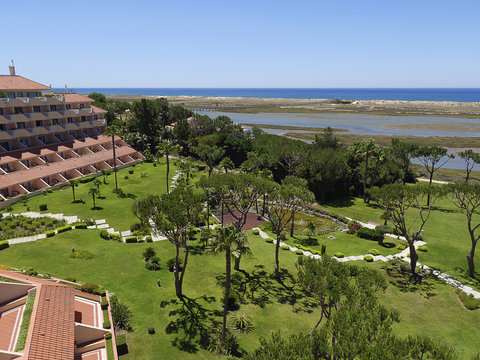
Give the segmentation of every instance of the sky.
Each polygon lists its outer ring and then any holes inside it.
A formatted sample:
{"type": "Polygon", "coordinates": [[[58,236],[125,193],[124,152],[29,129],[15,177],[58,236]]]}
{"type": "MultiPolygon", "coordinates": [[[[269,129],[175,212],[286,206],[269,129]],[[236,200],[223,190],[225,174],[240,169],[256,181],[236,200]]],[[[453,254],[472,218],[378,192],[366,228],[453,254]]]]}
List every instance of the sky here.
{"type": "Polygon", "coordinates": [[[49,1],[14,0],[8,3],[8,11],[2,17],[2,33],[0,49],[0,74],[7,74],[10,60],[14,60],[18,74],[54,87],[127,87],[186,88],[190,87],[245,88],[389,88],[402,87],[411,88],[448,87],[457,88],[480,87],[480,20],[480,1],[422,0],[344,0],[340,1],[274,0],[215,0],[153,1],[141,0],[49,1]]]}

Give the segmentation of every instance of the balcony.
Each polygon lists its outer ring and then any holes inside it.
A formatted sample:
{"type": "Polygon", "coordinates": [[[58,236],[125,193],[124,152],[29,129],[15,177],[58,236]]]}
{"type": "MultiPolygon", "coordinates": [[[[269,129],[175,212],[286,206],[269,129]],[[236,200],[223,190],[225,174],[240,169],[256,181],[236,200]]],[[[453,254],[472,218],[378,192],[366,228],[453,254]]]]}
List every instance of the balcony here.
{"type": "Polygon", "coordinates": [[[78,125],[79,124],[73,123],[68,123],[66,124],[62,124],[61,126],[67,131],[78,130],[80,129],[78,125]]]}
{"type": "Polygon", "coordinates": [[[8,130],[6,132],[12,136],[12,138],[20,138],[33,136],[33,135],[32,131],[28,128],[24,128],[20,129],[8,130]]]}
{"type": "Polygon", "coordinates": [[[46,126],[46,128],[49,132],[50,133],[54,133],[65,132],[64,128],[60,125],[58,124],[56,125],[46,126]]]}
{"type": "Polygon", "coordinates": [[[32,134],[37,135],[45,135],[49,134],[48,130],[45,127],[41,126],[37,126],[39,127],[35,127],[31,128],[31,130],[32,134]]]}

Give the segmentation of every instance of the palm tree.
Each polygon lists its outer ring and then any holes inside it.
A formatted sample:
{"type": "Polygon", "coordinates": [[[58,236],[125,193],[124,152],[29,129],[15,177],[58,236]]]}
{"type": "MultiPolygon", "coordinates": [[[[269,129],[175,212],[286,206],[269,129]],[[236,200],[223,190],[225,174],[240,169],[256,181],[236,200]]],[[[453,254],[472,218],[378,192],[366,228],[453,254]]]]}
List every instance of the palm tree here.
{"type": "Polygon", "coordinates": [[[218,254],[225,251],[226,276],[224,306],[223,307],[222,342],[224,342],[226,333],[226,320],[229,306],[228,302],[230,294],[231,278],[231,258],[234,257],[238,258],[244,253],[249,253],[250,251],[246,245],[248,245],[248,241],[245,233],[237,230],[233,224],[227,227],[221,227],[217,228],[209,244],[210,250],[213,254],[218,254]]]}
{"type": "Polygon", "coordinates": [[[167,193],[169,193],[169,172],[170,168],[169,163],[169,155],[178,153],[180,151],[179,146],[174,144],[170,142],[164,141],[157,145],[156,149],[157,153],[157,157],[165,156],[166,160],[167,167],[166,176],[166,183],[167,193]]]}
{"type": "Polygon", "coordinates": [[[105,131],[105,135],[111,135],[112,142],[113,158],[113,162],[115,178],[115,192],[118,193],[117,169],[116,164],[116,154],[115,141],[115,137],[118,133],[118,128],[113,125],[111,125],[106,127],[105,131]]]}
{"type": "Polygon", "coordinates": [[[88,193],[92,195],[93,201],[93,209],[97,208],[96,207],[95,201],[96,199],[96,195],[98,195],[98,189],[96,187],[92,187],[90,188],[88,193]]]}
{"type": "Polygon", "coordinates": [[[103,183],[106,184],[106,177],[109,173],[106,169],[102,169],[101,172],[101,173],[103,177],[103,183]]]}
{"type": "Polygon", "coordinates": [[[379,156],[379,146],[374,143],[372,139],[367,139],[363,141],[355,144],[354,143],[355,149],[355,155],[363,161],[364,161],[363,186],[363,198],[364,202],[367,202],[367,185],[369,170],[369,161],[373,158],[379,156]]]}
{"type": "Polygon", "coordinates": [[[97,179],[96,178],[93,182],[93,185],[97,188],[98,196],[100,196],[100,189],[101,181],[97,179]]]}
{"type": "Polygon", "coordinates": [[[72,179],[69,182],[70,186],[72,187],[73,197],[73,202],[75,203],[76,200],[75,195],[75,187],[79,186],[78,185],[78,180],[72,179]]]}

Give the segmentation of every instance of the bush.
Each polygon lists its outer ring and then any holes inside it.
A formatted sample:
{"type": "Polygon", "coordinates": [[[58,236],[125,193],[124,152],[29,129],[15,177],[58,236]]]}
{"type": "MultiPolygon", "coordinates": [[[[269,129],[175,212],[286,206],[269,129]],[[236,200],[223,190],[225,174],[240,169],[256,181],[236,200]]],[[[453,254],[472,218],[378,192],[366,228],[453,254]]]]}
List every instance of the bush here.
{"type": "Polygon", "coordinates": [[[407,247],[406,245],[400,244],[398,246],[397,244],[397,249],[402,251],[406,249],[407,247]]]}
{"type": "Polygon", "coordinates": [[[362,228],[360,224],[357,222],[356,222],[348,229],[347,233],[352,234],[353,234],[358,231],[358,230],[362,228]]]}
{"type": "Polygon", "coordinates": [[[110,239],[110,235],[106,229],[102,229],[100,232],[100,237],[103,239],[108,240],[110,239]]]}
{"type": "Polygon", "coordinates": [[[294,252],[298,255],[303,255],[303,251],[299,249],[294,252]]]}
{"type": "Polygon", "coordinates": [[[264,240],[268,243],[273,243],[274,240],[272,238],[268,238],[264,240]]]}
{"type": "Polygon", "coordinates": [[[369,252],[368,253],[375,256],[381,255],[380,251],[376,249],[371,249],[367,251],[369,252]]]}
{"type": "Polygon", "coordinates": [[[153,247],[148,247],[144,250],[143,254],[143,258],[146,260],[148,260],[154,257],[155,257],[156,253],[153,247]]]}
{"type": "Polygon", "coordinates": [[[147,270],[151,270],[155,271],[160,270],[160,266],[159,264],[160,260],[159,257],[155,256],[154,256],[147,260],[146,265],[147,270]]]}
{"type": "Polygon", "coordinates": [[[104,289],[100,288],[93,290],[93,294],[98,295],[104,297],[106,295],[106,291],[104,289]]]}
{"type": "Polygon", "coordinates": [[[134,170],[130,169],[128,172],[130,173],[128,174],[134,174],[134,170]]]}
{"type": "Polygon", "coordinates": [[[136,243],[138,242],[138,238],[135,236],[130,236],[126,238],[125,241],[127,243],[136,243]]]}
{"type": "Polygon", "coordinates": [[[32,268],[30,267],[25,269],[24,270],[24,274],[28,276],[37,276],[38,274],[38,272],[32,268]]]}
{"type": "Polygon", "coordinates": [[[112,339],[112,334],[110,333],[106,333],[104,337],[105,337],[105,340],[108,340],[112,339]]]}
{"type": "Polygon", "coordinates": [[[361,228],[356,232],[357,237],[366,239],[370,240],[379,242],[380,243],[384,240],[384,235],[380,232],[374,229],[365,228],[361,228]]]}
{"type": "Polygon", "coordinates": [[[365,255],[367,256],[364,256],[364,261],[369,262],[373,262],[373,257],[369,255],[365,255]]]}
{"type": "Polygon", "coordinates": [[[120,334],[122,335],[117,335],[116,338],[117,351],[119,356],[123,355],[128,354],[128,347],[126,342],[126,338],[125,334],[120,334]]]}
{"type": "Polygon", "coordinates": [[[259,230],[258,229],[254,229],[252,232],[253,235],[259,235],[259,230]]]}
{"type": "Polygon", "coordinates": [[[290,247],[287,245],[282,245],[281,248],[283,250],[290,250],[290,247]]]}
{"type": "Polygon", "coordinates": [[[465,307],[469,310],[473,310],[480,309],[480,299],[478,299],[474,298],[472,294],[467,294],[459,289],[454,290],[458,296],[465,307]]]}
{"type": "Polygon", "coordinates": [[[67,231],[72,230],[72,226],[68,225],[69,226],[64,226],[57,228],[57,232],[60,233],[67,231]]]}
{"type": "MultiPolygon", "coordinates": [[[[167,267],[170,272],[173,272],[175,263],[175,257],[170,259],[169,259],[166,264],[167,267]]],[[[180,271],[183,265],[183,260],[181,259],[179,259],[179,265],[180,269],[179,269],[180,271]]]]}
{"type": "Polygon", "coordinates": [[[337,252],[333,255],[337,258],[343,258],[344,256],[344,254],[340,252],[337,252]]]}
{"type": "Polygon", "coordinates": [[[232,327],[236,330],[241,333],[247,333],[252,332],[254,328],[253,323],[251,318],[248,314],[244,313],[245,314],[239,314],[234,317],[232,327]]]}
{"type": "Polygon", "coordinates": [[[82,284],[80,288],[81,291],[93,294],[96,289],[97,291],[99,287],[97,284],[93,283],[85,282],[87,283],[82,284]]]}
{"type": "Polygon", "coordinates": [[[116,298],[111,298],[111,311],[115,330],[122,329],[127,331],[131,330],[130,319],[131,321],[132,314],[128,307],[124,304],[119,302],[116,298]]]}
{"type": "Polygon", "coordinates": [[[121,236],[119,234],[111,233],[113,234],[109,234],[111,240],[113,241],[122,242],[121,236]]]}
{"type": "Polygon", "coordinates": [[[151,236],[147,236],[145,239],[146,242],[148,243],[152,243],[153,241],[152,237],[151,236]]]}
{"type": "Polygon", "coordinates": [[[105,320],[103,324],[103,328],[105,329],[109,329],[111,328],[111,324],[109,320],[105,320]]]}
{"type": "Polygon", "coordinates": [[[155,328],[153,327],[149,327],[148,330],[148,334],[155,334],[155,328]]]}
{"type": "Polygon", "coordinates": [[[40,204],[39,206],[39,210],[42,211],[46,211],[47,209],[47,204],[40,204]]]}
{"type": "Polygon", "coordinates": [[[102,310],[106,310],[108,307],[108,302],[107,300],[103,300],[101,303],[101,308],[102,310]]]}
{"type": "MultiPolygon", "coordinates": [[[[236,292],[232,290],[231,290],[229,294],[228,303],[228,310],[230,311],[234,311],[239,309],[238,298],[238,296],[236,292]]],[[[223,296],[222,299],[222,304],[224,304],[225,298],[225,296],[223,296]]]]}
{"type": "Polygon", "coordinates": [[[1,250],[5,249],[9,247],[9,244],[7,240],[3,240],[5,241],[0,241],[0,250],[1,250]]]}
{"type": "Polygon", "coordinates": [[[419,251],[426,252],[428,251],[428,249],[426,245],[421,245],[423,246],[419,246],[418,249],[419,251]]]}
{"type": "Polygon", "coordinates": [[[394,230],[393,229],[391,226],[387,225],[382,225],[378,226],[374,229],[376,230],[383,234],[390,233],[388,234],[392,234],[394,230]]]}
{"type": "Polygon", "coordinates": [[[209,340],[208,350],[217,355],[227,356],[233,354],[237,354],[239,347],[238,341],[234,334],[227,330],[225,339],[223,342],[221,339],[221,331],[217,331],[209,336],[210,342],[209,340]]]}
{"type": "Polygon", "coordinates": [[[85,229],[87,228],[87,224],[83,222],[79,223],[75,223],[74,225],[76,230],[77,229],[85,229]]]}

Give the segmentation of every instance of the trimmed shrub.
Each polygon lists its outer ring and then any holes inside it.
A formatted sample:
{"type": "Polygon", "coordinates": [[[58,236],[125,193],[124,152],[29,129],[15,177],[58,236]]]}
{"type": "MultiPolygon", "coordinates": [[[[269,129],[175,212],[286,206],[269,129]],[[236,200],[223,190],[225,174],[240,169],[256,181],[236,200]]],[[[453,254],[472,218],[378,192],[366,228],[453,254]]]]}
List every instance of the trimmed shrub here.
{"type": "Polygon", "coordinates": [[[303,255],[303,251],[299,249],[294,252],[298,255],[303,255]]]}
{"type": "Polygon", "coordinates": [[[30,267],[25,269],[24,270],[24,274],[28,276],[37,276],[38,274],[38,272],[32,268],[30,267]]]}
{"type": "Polygon", "coordinates": [[[42,211],[46,211],[47,209],[47,204],[40,204],[39,206],[39,210],[42,211]]]}
{"type": "Polygon", "coordinates": [[[114,241],[121,242],[122,240],[120,235],[119,234],[111,233],[113,234],[109,234],[111,240],[114,241]]]}
{"type": "Polygon", "coordinates": [[[102,229],[100,232],[100,237],[103,239],[107,240],[111,239],[110,235],[106,229],[102,229]]]}
{"type": "Polygon", "coordinates": [[[99,287],[97,284],[93,283],[85,282],[87,283],[82,284],[80,288],[80,290],[84,292],[91,293],[93,294],[96,289],[97,291],[99,287]]]}
{"type": "Polygon", "coordinates": [[[268,238],[264,240],[268,243],[273,243],[274,240],[272,238],[268,238]]]}
{"type": "Polygon", "coordinates": [[[85,229],[87,228],[87,224],[83,222],[79,223],[75,223],[74,225],[76,230],[77,229],[85,229]]]}
{"type": "Polygon", "coordinates": [[[127,243],[137,243],[138,241],[137,237],[135,236],[130,236],[126,238],[125,241],[127,243]]]}
{"type": "Polygon", "coordinates": [[[99,288],[93,290],[93,294],[98,295],[103,297],[107,294],[106,293],[105,289],[99,288]]]}
{"type": "Polygon", "coordinates": [[[406,245],[400,244],[398,246],[397,244],[397,249],[402,251],[406,249],[407,247],[406,245]]]}
{"type": "Polygon", "coordinates": [[[147,236],[145,239],[146,242],[148,243],[152,243],[153,241],[152,237],[151,236],[147,236]]]}
{"type": "Polygon", "coordinates": [[[112,339],[112,334],[110,333],[106,333],[105,336],[105,340],[109,340],[112,339]]]}
{"type": "Polygon", "coordinates": [[[111,324],[109,320],[105,320],[103,324],[103,328],[105,329],[109,329],[111,328],[111,324]]]}
{"type": "Polygon", "coordinates": [[[64,226],[57,228],[57,232],[60,233],[67,231],[72,230],[72,226],[68,225],[69,226],[64,226]]]}
{"type": "Polygon", "coordinates": [[[364,256],[364,261],[369,262],[373,262],[373,257],[369,255],[365,255],[367,256],[364,256]]]}
{"type": "Polygon", "coordinates": [[[290,250],[290,247],[287,245],[282,245],[281,248],[283,250],[290,250]]]}
{"type": "Polygon", "coordinates": [[[380,251],[376,249],[371,249],[367,251],[369,252],[368,253],[375,256],[381,255],[380,251]]]}
{"type": "Polygon", "coordinates": [[[343,258],[344,256],[344,254],[340,252],[337,252],[333,255],[338,258],[343,258]]]}
{"type": "Polygon", "coordinates": [[[252,232],[253,235],[259,235],[259,230],[258,229],[254,229],[252,232]]]}
{"type": "Polygon", "coordinates": [[[5,241],[0,241],[0,250],[1,250],[5,249],[9,247],[9,245],[8,241],[4,240],[5,241]]]}
{"type": "Polygon", "coordinates": [[[366,239],[374,241],[376,241],[380,243],[384,240],[384,235],[380,232],[374,229],[365,228],[361,228],[357,231],[356,235],[357,237],[366,239]]]}
{"type": "Polygon", "coordinates": [[[101,303],[101,308],[102,310],[106,310],[108,307],[108,302],[107,300],[103,300],[101,303]]]}
{"type": "Polygon", "coordinates": [[[155,334],[155,328],[153,327],[149,327],[148,330],[148,334],[155,334]]]}
{"type": "Polygon", "coordinates": [[[382,225],[378,226],[374,229],[376,230],[383,234],[390,233],[388,234],[392,234],[394,230],[393,229],[391,226],[387,225],[382,225]]]}
{"type": "Polygon", "coordinates": [[[419,251],[426,252],[428,251],[428,249],[426,245],[421,245],[423,246],[419,246],[418,249],[419,251]]]}

